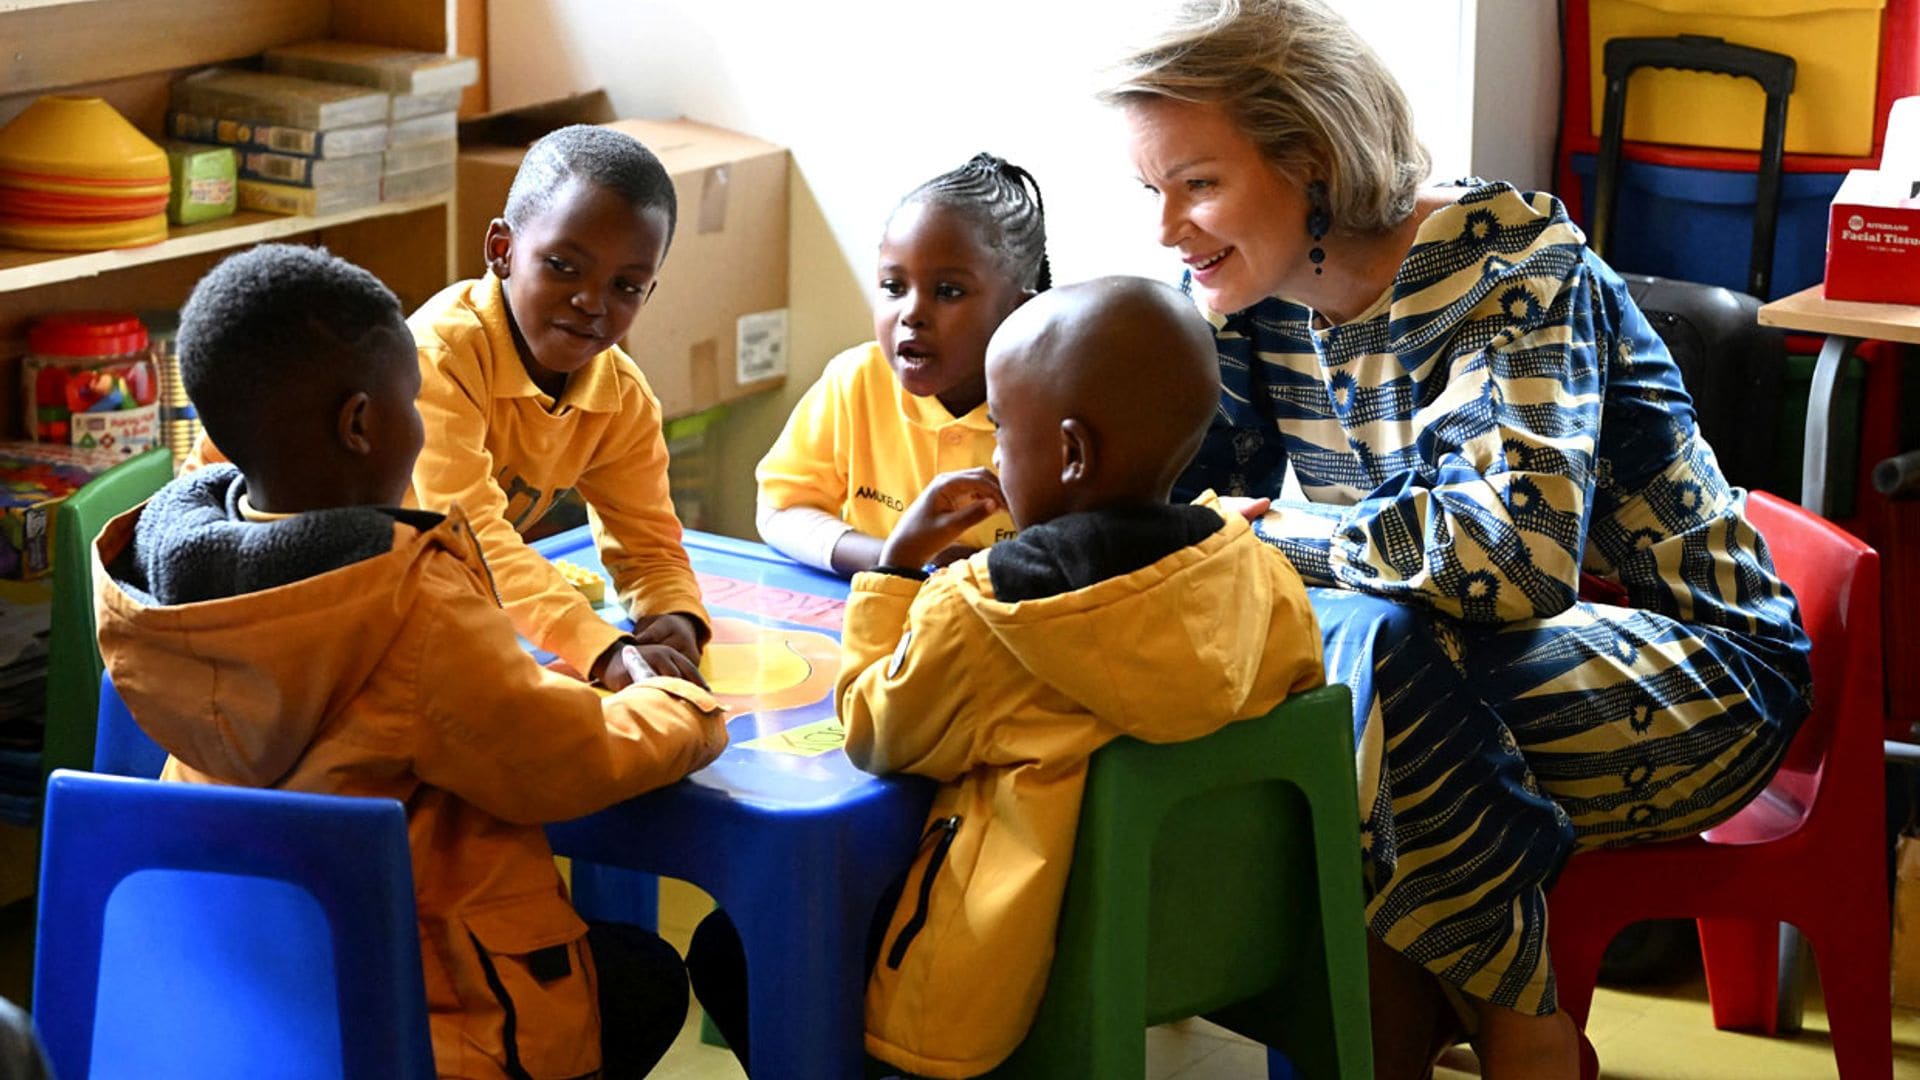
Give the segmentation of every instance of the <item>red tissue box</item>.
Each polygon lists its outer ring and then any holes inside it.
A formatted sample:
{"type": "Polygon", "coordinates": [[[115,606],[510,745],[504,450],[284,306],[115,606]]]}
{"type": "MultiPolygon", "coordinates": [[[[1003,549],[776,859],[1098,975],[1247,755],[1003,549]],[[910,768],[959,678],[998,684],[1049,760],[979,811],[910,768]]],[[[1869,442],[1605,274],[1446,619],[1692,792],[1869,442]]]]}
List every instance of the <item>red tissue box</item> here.
{"type": "Polygon", "coordinates": [[[1913,199],[1906,182],[1879,171],[1852,170],[1831,203],[1824,294],[1826,299],[1920,305],[1920,200],[1913,199]]]}

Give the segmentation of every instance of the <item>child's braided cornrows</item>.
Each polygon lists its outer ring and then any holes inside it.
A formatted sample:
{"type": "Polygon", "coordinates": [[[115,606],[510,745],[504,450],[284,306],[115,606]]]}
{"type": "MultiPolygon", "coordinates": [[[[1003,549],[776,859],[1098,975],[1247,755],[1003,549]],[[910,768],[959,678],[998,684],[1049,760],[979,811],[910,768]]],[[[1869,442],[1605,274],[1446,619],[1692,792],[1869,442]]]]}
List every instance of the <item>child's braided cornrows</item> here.
{"type": "Polygon", "coordinates": [[[920,185],[902,200],[901,205],[918,202],[954,208],[973,216],[983,229],[987,243],[1000,252],[1003,261],[1022,287],[1042,292],[1051,286],[1051,271],[1045,248],[1044,208],[1038,183],[1027,170],[983,151],[962,166],[920,185]]]}

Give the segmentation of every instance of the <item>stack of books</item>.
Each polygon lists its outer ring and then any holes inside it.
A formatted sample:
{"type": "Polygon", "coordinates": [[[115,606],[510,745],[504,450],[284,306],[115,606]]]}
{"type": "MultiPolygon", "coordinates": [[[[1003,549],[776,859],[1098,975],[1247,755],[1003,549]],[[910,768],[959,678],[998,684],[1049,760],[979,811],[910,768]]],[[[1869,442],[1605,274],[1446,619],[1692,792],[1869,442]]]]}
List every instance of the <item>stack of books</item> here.
{"type": "Polygon", "coordinates": [[[403,201],[440,194],[453,189],[458,101],[461,89],[478,79],[478,63],[470,58],[333,40],[319,40],[276,48],[263,55],[265,71],[218,69],[199,72],[174,84],[168,132],[175,138],[229,145],[239,153],[239,207],[282,213],[330,214],[385,201],[403,201]]]}
{"type": "Polygon", "coordinates": [[[361,87],[273,73],[211,68],[174,83],[168,132],[177,139],[232,145],[239,156],[238,204],[241,209],[291,214],[327,215],[378,203],[387,132],[388,95],[361,87]]]}
{"type": "Polygon", "coordinates": [[[462,89],[478,80],[478,63],[472,58],[334,40],[317,40],[268,50],[264,55],[265,66],[273,72],[363,86],[388,93],[388,136],[382,162],[381,185],[383,201],[402,201],[442,193],[453,188],[456,152],[456,111],[462,89]]]}

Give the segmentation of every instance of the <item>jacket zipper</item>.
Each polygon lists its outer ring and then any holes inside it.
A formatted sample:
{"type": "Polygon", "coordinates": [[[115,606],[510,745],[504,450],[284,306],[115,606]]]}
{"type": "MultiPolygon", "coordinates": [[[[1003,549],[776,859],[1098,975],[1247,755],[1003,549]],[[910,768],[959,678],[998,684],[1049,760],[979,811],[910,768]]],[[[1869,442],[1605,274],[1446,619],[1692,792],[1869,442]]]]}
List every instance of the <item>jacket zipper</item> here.
{"type": "Polygon", "coordinates": [[[942,866],[963,819],[961,815],[953,815],[932,821],[920,843],[924,849],[930,840],[934,845],[925,871],[920,882],[916,910],[902,927],[887,955],[888,968],[896,970],[901,966],[908,948],[926,923],[931,892],[937,874],[942,866]]]}

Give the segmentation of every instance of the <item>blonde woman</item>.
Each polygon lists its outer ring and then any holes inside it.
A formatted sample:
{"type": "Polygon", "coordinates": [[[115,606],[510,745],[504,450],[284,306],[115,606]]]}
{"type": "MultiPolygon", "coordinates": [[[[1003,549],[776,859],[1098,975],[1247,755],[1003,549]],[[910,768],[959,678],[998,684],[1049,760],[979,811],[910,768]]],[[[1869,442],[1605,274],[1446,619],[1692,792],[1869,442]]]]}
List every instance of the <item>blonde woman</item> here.
{"type": "Polygon", "coordinates": [[[1214,428],[1181,488],[1274,499],[1257,528],[1308,580],[1325,639],[1329,678],[1354,687],[1378,1076],[1424,1076],[1438,1049],[1465,1028],[1489,1078],[1577,1076],[1577,1031],[1555,1007],[1545,889],[1576,848],[1687,836],[1730,816],[1766,782],[1807,710],[1810,676],[1796,605],[1699,432],[1676,366],[1613,272],[1589,252],[1557,199],[1475,180],[1433,188],[1404,94],[1372,50],[1320,0],[1194,0],[1157,39],[1126,57],[1104,98],[1124,110],[1136,173],[1153,197],[1160,242],[1181,255],[1191,292],[1215,322],[1224,391],[1214,428]],[[1277,498],[1290,462],[1307,500],[1277,498]]]}

